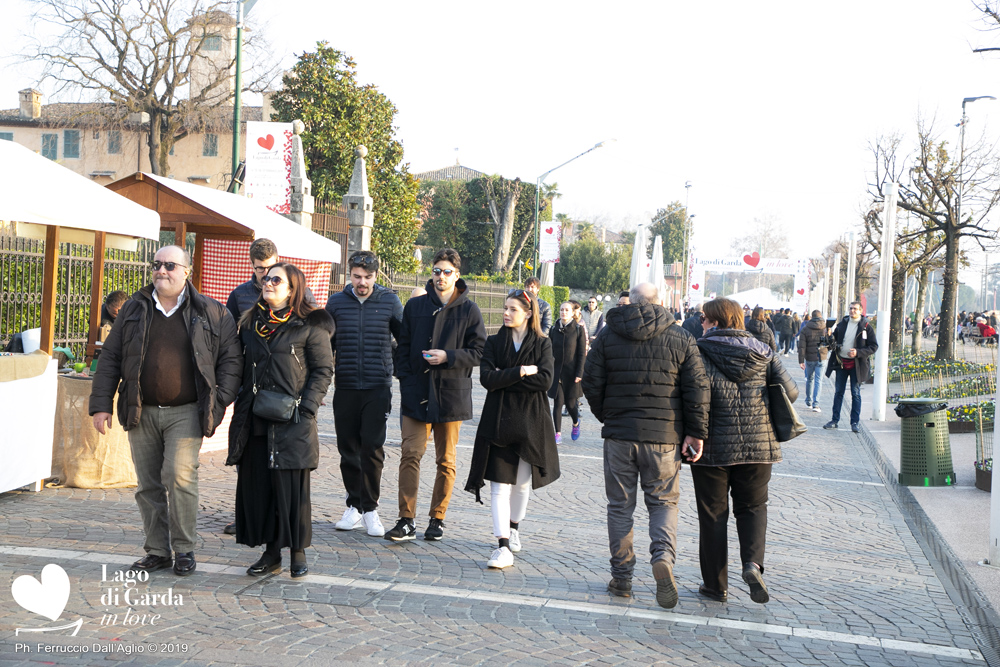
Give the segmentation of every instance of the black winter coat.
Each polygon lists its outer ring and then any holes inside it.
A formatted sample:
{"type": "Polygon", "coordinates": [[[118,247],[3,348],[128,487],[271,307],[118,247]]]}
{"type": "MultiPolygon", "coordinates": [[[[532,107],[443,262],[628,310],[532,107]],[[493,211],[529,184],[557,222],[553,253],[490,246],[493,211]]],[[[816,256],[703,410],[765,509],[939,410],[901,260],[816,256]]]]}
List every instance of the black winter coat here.
{"type": "Polygon", "coordinates": [[[768,384],[781,383],[793,403],[798,395],[795,382],[788,374],[776,353],[746,331],[731,329],[712,329],[698,343],[707,373],[711,381],[711,407],[708,437],[705,441],[703,455],[694,465],[719,466],[746,464],[776,463],[781,461],[780,443],[776,440],[769,414],[770,399],[767,389],[768,384]]]}
{"type": "Polygon", "coordinates": [[[465,490],[475,494],[479,503],[491,447],[509,447],[514,449],[520,458],[532,465],[532,489],[540,488],[560,478],[560,470],[554,428],[545,392],[553,378],[553,359],[550,339],[536,336],[529,328],[519,351],[514,348],[511,329],[503,326],[500,331],[487,339],[480,366],[480,382],[488,391],[477,430],[469,476],[465,490]],[[538,369],[537,374],[521,377],[520,367],[534,364],[538,369]]]}
{"type": "Polygon", "coordinates": [[[769,346],[773,351],[777,351],[777,346],[774,334],[770,327],[764,321],[760,320],[749,319],[746,324],[746,330],[752,334],[755,338],[769,346]]]}
{"type": "Polygon", "coordinates": [[[254,374],[258,389],[267,389],[300,398],[298,421],[270,422],[267,431],[270,469],[313,470],[318,467],[319,447],[316,414],[330,384],[333,373],[333,357],[330,339],[334,331],[333,321],[324,309],[316,309],[302,319],[294,314],[266,341],[257,334],[252,324],[254,313],[246,313],[241,321],[240,334],[245,360],[242,384],[229,430],[229,453],[225,465],[238,465],[253,427],[254,374]]]}
{"type": "Polygon", "coordinates": [[[697,340],[703,335],[703,329],[701,321],[702,314],[698,312],[684,320],[683,324],[681,325],[684,330],[688,332],[697,340]]]}
{"type": "MultiPolygon", "coordinates": [[[[849,316],[844,316],[834,329],[833,335],[838,346],[846,349],[855,348],[858,354],[854,360],[859,384],[866,382],[870,376],[870,356],[876,353],[878,347],[874,330],[865,316],[861,317],[854,342],[844,341],[849,316]]],[[[837,352],[831,349],[825,376],[829,377],[835,369],[841,367],[842,360],[837,352]]]]}
{"type": "MultiPolygon", "coordinates": [[[[197,374],[195,380],[201,429],[204,437],[211,437],[222,420],[227,406],[235,400],[239,387],[243,362],[235,322],[222,304],[199,293],[188,280],[184,301],[173,317],[183,317],[191,340],[197,374]]],[[[140,387],[140,373],[148,342],[147,333],[156,305],[153,299],[153,285],[148,285],[135,293],[123,305],[108,336],[103,345],[99,364],[93,380],[89,409],[90,416],[100,412],[113,413],[113,399],[116,389],[119,395],[117,405],[119,422],[126,431],[138,426],[143,408],[140,387]]]]}
{"type": "Polygon", "coordinates": [[[800,364],[807,362],[816,362],[821,361],[821,358],[819,349],[821,340],[825,334],[826,330],[826,324],[824,318],[813,318],[806,322],[799,336],[798,345],[798,355],[800,364]]]}
{"type": "Polygon", "coordinates": [[[362,303],[354,293],[353,285],[349,284],[343,290],[329,297],[325,310],[333,319],[336,330],[334,341],[336,371],[334,381],[338,389],[364,390],[392,385],[393,369],[393,339],[398,340],[401,328],[403,307],[398,297],[391,290],[376,284],[368,298],[362,303]]]}
{"type": "Polygon", "coordinates": [[[576,382],[576,378],[583,376],[587,345],[586,328],[572,320],[564,328],[561,319],[550,329],[549,334],[554,362],[554,372],[551,386],[548,392],[549,398],[556,398],[557,385],[561,382],[566,401],[578,400],[582,395],[581,383],[576,382]]]}
{"type": "Polygon", "coordinates": [[[703,440],[708,434],[710,387],[695,339],[680,327],[664,307],[647,303],[620,306],[608,311],[606,329],[593,343],[586,360],[582,388],[592,412],[603,424],[602,437],[629,442],[680,445],[686,435],[703,440]]]}
{"type": "Polygon", "coordinates": [[[472,419],[473,414],[471,394],[472,388],[471,372],[480,362],[486,338],[485,326],[478,306],[468,298],[467,285],[460,278],[456,284],[457,294],[448,305],[442,304],[431,280],[426,285],[427,294],[409,299],[404,307],[402,325],[396,355],[396,372],[400,385],[402,415],[426,423],[442,423],[472,419]],[[432,367],[422,356],[422,352],[429,349],[441,349],[447,352],[447,363],[432,367]]]}

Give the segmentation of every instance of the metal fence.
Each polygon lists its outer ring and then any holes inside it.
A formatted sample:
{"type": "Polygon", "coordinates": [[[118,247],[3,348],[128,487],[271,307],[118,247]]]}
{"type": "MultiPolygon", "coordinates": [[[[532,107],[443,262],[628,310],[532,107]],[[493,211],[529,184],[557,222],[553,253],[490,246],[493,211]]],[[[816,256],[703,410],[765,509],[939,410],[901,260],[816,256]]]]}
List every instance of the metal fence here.
{"type": "Polygon", "coordinates": [[[342,290],[346,283],[347,277],[348,237],[349,221],[347,215],[347,207],[318,199],[315,203],[315,212],[312,218],[312,231],[337,242],[341,247],[341,256],[339,264],[333,264],[330,281],[330,294],[342,290]]]}
{"type": "MultiPolygon", "coordinates": [[[[519,285],[480,281],[466,279],[470,300],[476,303],[482,314],[487,331],[491,335],[497,332],[503,325],[502,319],[504,303],[509,290],[519,285]]],[[[396,292],[404,305],[409,298],[414,287],[425,287],[427,282],[430,278],[430,274],[410,274],[398,273],[389,269],[380,271],[379,282],[396,292]]]]}

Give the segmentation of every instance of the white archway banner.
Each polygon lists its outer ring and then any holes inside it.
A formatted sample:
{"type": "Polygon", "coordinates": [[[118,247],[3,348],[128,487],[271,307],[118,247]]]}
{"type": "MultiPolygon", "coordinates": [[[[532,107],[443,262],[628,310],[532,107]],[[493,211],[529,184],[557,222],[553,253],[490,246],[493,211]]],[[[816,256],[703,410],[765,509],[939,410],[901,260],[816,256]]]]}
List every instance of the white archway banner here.
{"type": "Polygon", "coordinates": [[[781,274],[794,276],[793,294],[790,303],[794,311],[803,311],[808,308],[810,260],[806,259],[763,258],[756,252],[740,256],[710,259],[692,255],[689,264],[687,291],[687,301],[692,306],[699,305],[705,301],[705,273],[781,274]]]}

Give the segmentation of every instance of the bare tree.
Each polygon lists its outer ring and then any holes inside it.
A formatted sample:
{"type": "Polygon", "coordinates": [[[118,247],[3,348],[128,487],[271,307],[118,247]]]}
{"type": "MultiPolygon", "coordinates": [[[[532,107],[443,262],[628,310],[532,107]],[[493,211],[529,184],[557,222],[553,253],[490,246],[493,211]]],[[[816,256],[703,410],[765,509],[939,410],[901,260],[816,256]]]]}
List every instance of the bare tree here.
{"type": "Polygon", "coordinates": [[[515,219],[515,211],[522,188],[522,184],[519,178],[509,181],[500,177],[488,177],[485,183],[488,209],[494,229],[495,246],[492,263],[492,271],[496,273],[504,271],[510,271],[527,239],[527,234],[523,234],[518,247],[513,255],[513,261],[510,261],[515,219]]]}
{"type": "MultiPolygon", "coordinates": [[[[191,0],[29,0],[35,6],[34,21],[54,25],[58,34],[50,40],[37,40],[25,59],[44,63],[44,79],[54,83],[56,97],[74,95],[83,101],[108,103],[104,110],[108,124],[121,123],[130,114],[148,114],[147,144],[152,173],[169,174],[169,155],[175,143],[189,134],[225,123],[225,110],[232,110],[231,78],[235,64],[234,56],[220,63],[214,56],[219,40],[228,40],[234,24],[232,1],[191,0]],[[193,75],[199,76],[198,86],[192,86],[193,75]]],[[[243,90],[260,91],[272,82],[276,72],[259,31],[251,31],[245,40],[245,70],[256,73],[245,81],[243,90]]]]}

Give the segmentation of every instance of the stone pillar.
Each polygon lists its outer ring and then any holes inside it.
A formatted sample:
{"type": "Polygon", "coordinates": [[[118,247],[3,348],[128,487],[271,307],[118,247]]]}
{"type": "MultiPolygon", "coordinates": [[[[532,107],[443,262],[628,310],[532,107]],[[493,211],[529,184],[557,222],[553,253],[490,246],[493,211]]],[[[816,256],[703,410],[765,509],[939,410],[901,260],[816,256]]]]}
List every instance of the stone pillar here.
{"type": "Polygon", "coordinates": [[[307,229],[312,229],[312,215],[314,211],[314,199],[311,193],[311,181],[307,178],[301,136],[305,126],[301,120],[294,120],[293,125],[290,212],[285,216],[298,223],[307,229]]]}
{"type": "Polygon", "coordinates": [[[367,152],[366,146],[358,146],[354,152],[356,159],[350,186],[342,201],[348,209],[349,228],[348,235],[348,251],[353,252],[359,250],[371,250],[371,237],[373,226],[373,220],[372,199],[369,195],[365,159],[367,152]]]}

